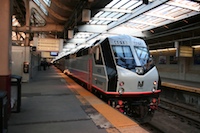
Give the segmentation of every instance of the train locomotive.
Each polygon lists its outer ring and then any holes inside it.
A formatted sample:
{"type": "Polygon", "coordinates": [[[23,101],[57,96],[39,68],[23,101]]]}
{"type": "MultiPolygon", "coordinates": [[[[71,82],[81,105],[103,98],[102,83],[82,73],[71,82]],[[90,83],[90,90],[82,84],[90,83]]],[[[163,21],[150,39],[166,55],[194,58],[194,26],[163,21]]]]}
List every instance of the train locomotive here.
{"type": "Polygon", "coordinates": [[[98,95],[105,100],[108,104],[117,109],[121,112],[128,115],[133,117],[141,121],[145,121],[153,116],[155,110],[157,109],[159,101],[160,85],[160,80],[158,72],[149,53],[148,48],[144,40],[127,35],[119,35],[117,36],[113,36],[107,37],[101,40],[98,40],[89,47],[81,48],[74,52],[69,53],[60,59],[62,63],[60,65],[65,73],[77,79],[90,91],[98,95]]]}

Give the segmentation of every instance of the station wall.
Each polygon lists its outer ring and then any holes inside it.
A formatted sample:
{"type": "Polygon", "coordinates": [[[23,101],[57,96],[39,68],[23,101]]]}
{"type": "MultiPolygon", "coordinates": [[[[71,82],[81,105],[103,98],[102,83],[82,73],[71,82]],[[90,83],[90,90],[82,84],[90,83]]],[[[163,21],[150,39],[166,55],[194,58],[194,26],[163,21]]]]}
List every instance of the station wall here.
{"type": "Polygon", "coordinates": [[[200,48],[196,48],[193,52],[193,57],[176,57],[176,50],[167,50],[163,51],[151,52],[151,55],[152,53],[156,65],[158,69],[159,73],[161,77],[166,78],[182,80],[190,81],[195,82],[200,82],[200,48]]]}
{"type": "Polygon", "coordinates": [[[29,73],[25,73],[23,72],[23,68],[24,62],[30,63],[30,47],[13,46],[12,46],[12,65],[11,74],[13,75],[17,75],[22,77],[22,82],[26,82],[29,81],[29,75],[30,77],[29,73]]]}
{"type": "Polygon", "coordinates": [[[17,75],[22,77],[22,82],[29,82],[30,80],[30,79],[34,78],[40,68],[41,57],[41,53],[39,52],[33,52],[29,46],[28,47],[22,46],[12,46],[12,65],[11,74],[13,75],[17,75]],[[27,63],[28,65],[28,72],[25,72],[24,69],[24,63],[27,63]]]}

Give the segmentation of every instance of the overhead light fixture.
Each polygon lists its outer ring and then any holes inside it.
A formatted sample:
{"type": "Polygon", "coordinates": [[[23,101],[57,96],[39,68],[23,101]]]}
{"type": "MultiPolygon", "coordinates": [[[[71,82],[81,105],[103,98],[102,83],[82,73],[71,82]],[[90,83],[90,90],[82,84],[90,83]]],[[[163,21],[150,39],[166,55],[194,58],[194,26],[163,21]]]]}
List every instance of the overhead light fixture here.
{"type": "Polygon", "coordinates": [[[87,9],[83,9],[82,14],[82,22],[89,22],[91,17],[91,10],[87,9]]]}
{"type": "Polygon", "coordinates": [[[168,29],[170,28],[166,25],[163,26],[167,29],[168,29]]]}
{"type": "Polygon", "coordinates": [[[72,30],[68,30],[68,38],[71,39],[72,39],[74,35],[74,31],[72,30]]]}
{"type": "Polygon", "coordinates": [[[154,30],[150,30],[151,33],[154,33],[154,30]]]}
{"type": "Polygon", "coordinates": [[[174,51],[178,49],[176,48],[167,48],[165,49],[160,49],[154,50],[150,50],[150,53],[161,52],[174,51]]]}

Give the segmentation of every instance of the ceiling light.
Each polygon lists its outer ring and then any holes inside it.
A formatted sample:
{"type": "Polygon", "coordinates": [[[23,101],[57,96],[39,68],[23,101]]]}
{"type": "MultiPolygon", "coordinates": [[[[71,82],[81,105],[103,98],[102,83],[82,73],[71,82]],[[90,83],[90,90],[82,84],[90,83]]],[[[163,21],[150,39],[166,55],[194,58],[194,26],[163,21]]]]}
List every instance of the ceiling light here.
{"type": "Polygon", "coordinates": [[[200,48],[200,45],[194,45],[196,46],[191,46],[194,48],[200,48]]]}

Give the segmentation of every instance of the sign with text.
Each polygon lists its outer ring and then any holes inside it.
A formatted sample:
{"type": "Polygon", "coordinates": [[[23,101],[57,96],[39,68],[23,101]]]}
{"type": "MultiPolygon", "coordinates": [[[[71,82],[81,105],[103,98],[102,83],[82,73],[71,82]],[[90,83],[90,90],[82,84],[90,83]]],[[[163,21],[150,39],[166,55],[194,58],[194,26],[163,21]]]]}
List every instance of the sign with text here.
{"type": "Polygon", "coordinates": [[[192,57],[193,55],[193,48],[188,46],[180,46],[179,51],[179,56],[182,57],[192,57]]]}
{"type": "Polygon", "coordinates": [[[59,52],[62,48],[63,44],[63,40],[62,39],[58,39],[44,38],[40,38],[34,37],[34,45],[37,47],[37,51],[54,51],[59,52]]]}

